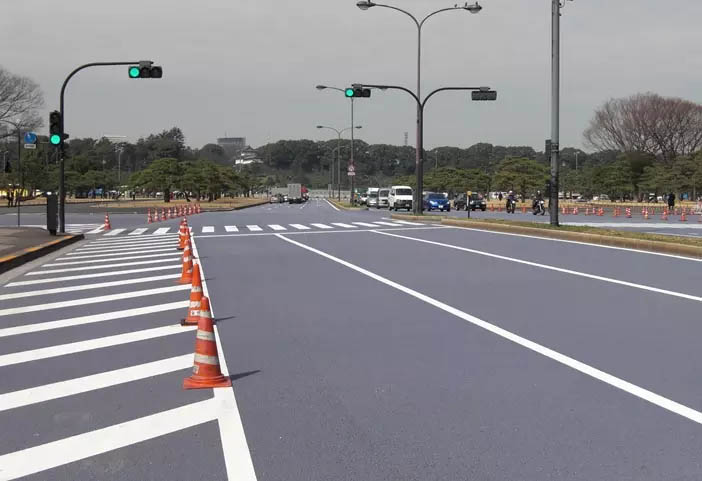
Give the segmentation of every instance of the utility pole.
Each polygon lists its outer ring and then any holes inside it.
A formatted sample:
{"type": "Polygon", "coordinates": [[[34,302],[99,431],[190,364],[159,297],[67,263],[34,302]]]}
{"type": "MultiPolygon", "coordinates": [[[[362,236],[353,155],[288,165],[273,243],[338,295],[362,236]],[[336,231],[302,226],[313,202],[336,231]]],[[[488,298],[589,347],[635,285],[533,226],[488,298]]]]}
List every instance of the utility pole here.
{"type": "Polygon", "coordinates": [[[551,69],[552,73],[551,86],[551,149],[550,153],[551,161],[550,172],[551,176],[550,203],[549,201],[550,213],[550,225],[559,226],[559,221],[558,217],[559,211],[558,206],[559,184],[559,130],[560,98],[559,94],[560,80],[560,13],[561,5],[560,0],[552,0],[552,60],[551,69]]]}

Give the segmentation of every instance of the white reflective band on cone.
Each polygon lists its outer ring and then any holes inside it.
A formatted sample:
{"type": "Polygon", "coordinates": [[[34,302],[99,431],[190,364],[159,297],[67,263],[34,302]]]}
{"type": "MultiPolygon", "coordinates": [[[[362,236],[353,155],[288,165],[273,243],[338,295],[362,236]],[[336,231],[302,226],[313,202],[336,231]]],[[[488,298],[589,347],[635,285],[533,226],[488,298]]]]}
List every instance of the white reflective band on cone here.
{"type": "Polygon", "coordinates": [[[195,353],[194,357],[194,361],[197,363],[213,365],[219,365],[218,358],[214,356],[208,356],[196,353],[195,353]]]}
{"type": "Polygon", "coordinates": [[[208,341],[215,341],[215,336],[213,332],[198,330],[196,336],[197,339],[208,341]]]}
{"type": "Polygon", "coordinates": [[[200,310],[198,309],[190,309],[189,312],[189,317],[199,317],[200,313],[200,310]]]}
{"type": "Polygon", "coordinates": [[[193,286],[191,290],[191,292],[202,292],[202,287],[200,286],[193,286]]]}
{"type": "Polygon", "coordinates": [[[191,301],[189,307],[191,308],[195,308],[200,307],[200,301],[191,301]]]}

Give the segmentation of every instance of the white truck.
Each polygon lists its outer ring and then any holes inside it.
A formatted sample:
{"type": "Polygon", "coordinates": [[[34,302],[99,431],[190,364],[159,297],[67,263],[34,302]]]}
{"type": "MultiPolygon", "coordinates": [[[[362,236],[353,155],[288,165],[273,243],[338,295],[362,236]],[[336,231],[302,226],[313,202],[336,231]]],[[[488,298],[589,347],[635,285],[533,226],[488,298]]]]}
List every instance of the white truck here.
{"type": "Polygon", "coordinates": [[[298,183],[288,184],[288,203],[292,204],[295,203],[303,203],[303,198],[302,185],[298,183]]]}

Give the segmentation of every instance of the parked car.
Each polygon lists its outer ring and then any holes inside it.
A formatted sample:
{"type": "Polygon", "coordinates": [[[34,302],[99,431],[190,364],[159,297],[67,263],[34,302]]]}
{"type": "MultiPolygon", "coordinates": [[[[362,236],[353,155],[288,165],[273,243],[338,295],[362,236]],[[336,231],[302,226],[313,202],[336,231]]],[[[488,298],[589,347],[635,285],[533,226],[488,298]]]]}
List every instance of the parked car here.
{"type": "Polygon", "coordinates": [[[365,205],[367,202],[368,197],[368,193],[361,193],[359,197],[359,201],[361,205],[365,205]]]}
{"type": "Polygon", "coordinates": [[[407,209],[408,211],[412,210],[413,196],[413,191],[411,187],[398,185],[391,187],[388,200],[389,204],[389,210],[407,209]]]}
{"type": "Polygon", "coordinates": [[[368,207],[369,208],[374,207],[378,208],[378,191],[373,191],[368,194],[368,197],[366,203],[368,207]]]}
{"type": "Polygon", "coordinates": [[[435,209],[442,211],[450,211],[451,207],[449,202],[445,195],[440,193],[432,193],[430,192],[425,195],[423,199],[423,206],[425,210],[431,211],[435,209]]]}
{"type": "Polygon", "coordinates": [[[467,194],[459,194],[454,198],[453,203],[453,207],[457,210],[467,209],[466,208],[467,198],[467,194]]]}
{"type": "Polygon", "coordinates": [[[473,212],[474,210],[479,209],[484,212],[487,208],[487,204],[485,200],[482,195],[476,193],[472,193],[470,199],[470,208],[473,212]]]}
{"type": "Polygon", "coordinates": [[[385,208],[389,207],[389,197],[390,189],[385,188],[387,189],[380,189],[378,193],[378,201],[377,208],[385,208]]]}

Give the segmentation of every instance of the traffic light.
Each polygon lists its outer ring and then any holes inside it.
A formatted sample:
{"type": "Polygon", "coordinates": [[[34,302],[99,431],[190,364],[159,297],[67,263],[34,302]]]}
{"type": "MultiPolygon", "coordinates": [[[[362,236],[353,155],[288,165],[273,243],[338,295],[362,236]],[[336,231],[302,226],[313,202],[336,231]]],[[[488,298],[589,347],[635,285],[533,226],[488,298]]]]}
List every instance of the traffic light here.
{"type": "Polygon", "coordinates": [[[371,90],[366,88],[345,88],[345,96],[349,98],[367,98],[371,97],[371,90]]]}
{"type": "Polygon", "coordinates": [[[149,63],[144,63],[142,64],[128,67],[128,74],[129,78],[162,78],[163,71],[161,66],[154,66],[149,63]]]}
{"type": "Polygon", "coordinates": [[[59,111],[51,111],[49,118],[49,128],[50,134],[49,139],[51,144],[56,146],[61,144],[63,140],[63,133],[62,116],[59,111]]]}
{"type": "Polygon", "coordinates": [[[492,90],[486,89],[479,89],[481,90],[472,91],[472,101],[495,101],[497,98],[497,92],[492,90]]]}

